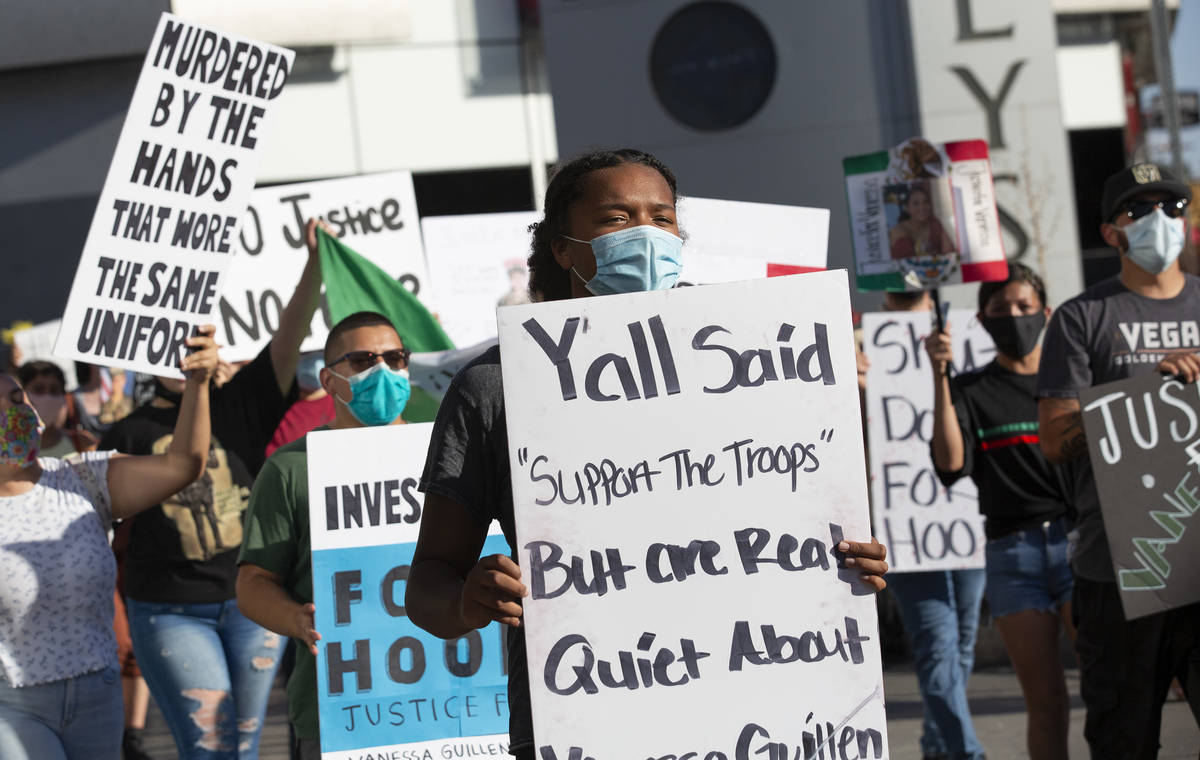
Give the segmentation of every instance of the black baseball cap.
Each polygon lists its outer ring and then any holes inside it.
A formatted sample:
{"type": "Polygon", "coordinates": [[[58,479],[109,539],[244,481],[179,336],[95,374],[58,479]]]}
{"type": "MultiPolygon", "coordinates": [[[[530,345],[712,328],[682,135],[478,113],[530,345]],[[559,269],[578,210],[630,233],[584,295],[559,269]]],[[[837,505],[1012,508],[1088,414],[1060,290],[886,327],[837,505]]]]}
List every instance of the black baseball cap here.
{"type": "Polygon", "coordinates": [[[1150,192],[1165,192],[1191,201],[1192,195],[1190,187],[1176,178],[1169,170],[1154,163],[1137,163],[1109,177],[1105,182],[1102,195],[1101,208],[1104,222],[1111,222],[1125,202],[1137,195],[1150,192]]]}

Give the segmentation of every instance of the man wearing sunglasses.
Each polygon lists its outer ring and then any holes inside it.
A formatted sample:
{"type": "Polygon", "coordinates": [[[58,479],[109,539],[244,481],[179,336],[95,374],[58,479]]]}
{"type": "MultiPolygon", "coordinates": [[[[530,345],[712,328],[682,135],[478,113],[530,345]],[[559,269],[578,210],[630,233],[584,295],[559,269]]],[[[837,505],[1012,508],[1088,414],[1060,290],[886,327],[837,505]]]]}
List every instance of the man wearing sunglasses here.
{"type": "Polygon", "coordinates": [[[1048,461],[1073,464],[1077,519],[1068,551],[1076,578],[1071,609],[1077,629],[1076,647],[1081,667],[1081,691],[1087,710],[1084,732],[1094,758],[1150,758],[1157,757],[1162,706],[1173,676],[1189,688],[1192,710],[1200,720],[1200,650],[1197,646],[1200,604],[1126,621],[1118,592],[1081,419],[1078,390],[1157,371],[1191,383],[1200,377],[1200,280],[1182,271],[1178,259],[1186,237],[1186,208],[1192,197],[1189,187],[1155,164],[1134,165],[1108,178],[1103,189],[1101,234],[1120,253],[1120,274],[1094,286],[1060,306],[1046,332],[1037,386],[1040,445],[1048,461]]]}
{"type": "MultiPolygon", "coordinates": [[[[307,439],[301,438],[276,450],[266,463],[254,484],[247,513],[237,581],[237,601],[243,614],[271,631],[293,638],[297,643],[295,666],[288,683],[289,715],[296,737],[298,758],[320,758],[315,654],[318,635],[315,630],[308,511],[307,439]]],[[[345,318],[331,329],[324,350],[325,366],[320,372],[321,387],[335,400],[335,418],[329,426],[317,429],[341,429],[405,423],[401,415],[409,397],[408,363],[409,355],[391,321],[375,312],[359,312],[345,318]]]]}

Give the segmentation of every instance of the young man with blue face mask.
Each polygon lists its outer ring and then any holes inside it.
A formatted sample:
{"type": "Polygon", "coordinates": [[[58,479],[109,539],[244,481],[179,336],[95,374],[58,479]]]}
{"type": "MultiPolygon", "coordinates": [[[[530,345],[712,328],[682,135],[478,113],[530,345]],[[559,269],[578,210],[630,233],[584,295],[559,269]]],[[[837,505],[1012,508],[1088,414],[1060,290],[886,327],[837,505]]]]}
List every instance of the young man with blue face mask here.
{"type": "MultiPolygon", "coordinates": [[[[308,482],[306,438],[301,438],[278,449],[267,461],[254,484],[247,513],[237,581],[238,606],[244,615],[270,630],[297,640],[295,667],[288,682],[289,715],[298,744],[298,757],[320,758],[315,660],[317,635],[314,625],[310,540],[308,532],[308,482]]],[[[410,394],[408,374],[408,353],[390,320],[375,312],[359,312],[345,318],[331,330],[324,349],[325,366],[319,373],[322,388],[334,399],[335,413],[332,423],[320,429],[343,429],[404,423],[402,413],[410,394]]]]}
{"type": "Polygon", "coordinates": [[[1182,271],[1178,260],[1186,237],[1186,211],[1192,191],[1163,168],[1149,163],[1135,165],[1108,178],[1103,189],[1101,234],[1121,255],[1121,274],[1094,286],[1062,305],[1053,317],[1045,337],[1037,385],[1040,445],[1051,463],[1076,462],[1074,503],[1077,513],[1069,554],[1076,579],[1072,602],[1081,672],[1081,693],[1088,710],[1084,731],[1094,758],[1148,758],[1157,756],[1162,705],[1172,678],[1178,677],[1188,694],[1193,713],[1200,720],[1200,604],[1128,621],[1124,619],[1081,420],[1078,390],[1157,371],[1193,383],[1200,375],[1200,280],[1182,271]]]}

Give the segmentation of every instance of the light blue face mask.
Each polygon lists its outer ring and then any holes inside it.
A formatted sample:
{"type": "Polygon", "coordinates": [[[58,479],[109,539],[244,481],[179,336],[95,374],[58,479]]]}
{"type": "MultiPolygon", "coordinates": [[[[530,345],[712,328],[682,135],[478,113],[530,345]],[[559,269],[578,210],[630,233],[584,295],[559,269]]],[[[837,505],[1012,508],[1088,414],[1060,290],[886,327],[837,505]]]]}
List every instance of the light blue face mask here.
{"type": "Polygon", "coordinates": [[[319,376],[320,371],[325,365],[322,353],[318,351],[300,355],[296,372],[296,380],[299,387],[304,391],[312,392],[321,388],[319,376]]]}
{"type": "Polygon", "coordinates": [[[384,363],[380,362],[365,370],[349,377],[342,376],[331,369],[331,373],[349,383],[352,397],[348,403],[335,395],[336,400],[346,406],[357,420],[366,426],[378,426],[390,424],[401,414],[410,396],[411,388],[407,369],[393,370],[384,363]]]}
{"type": "Polygon", "coordinates": [[[1123,228],[1129,246],[1127,254],[1136,265],[1147,272],[1155,275],[1160,274],[1172,265],[1181,253],[1185,240],[1185,222],[1183,218],[1170,219],[1161,208],[1157,208],[1152,212],[1138,219],[1123,228]]]}
{"type": "MultiPolygon", "coordinates": [[[[669,289],[675,285],[681,270],[682,238],[653,225],[639,225],[596,237],[587,242],[563,235],[564,239],[591,245],[595,258],[597,270],[595,276],[583,284],[592,294],[603,295],[669,289]]],[[[572,271],[582,279],[573,266],[572,271]]]]}

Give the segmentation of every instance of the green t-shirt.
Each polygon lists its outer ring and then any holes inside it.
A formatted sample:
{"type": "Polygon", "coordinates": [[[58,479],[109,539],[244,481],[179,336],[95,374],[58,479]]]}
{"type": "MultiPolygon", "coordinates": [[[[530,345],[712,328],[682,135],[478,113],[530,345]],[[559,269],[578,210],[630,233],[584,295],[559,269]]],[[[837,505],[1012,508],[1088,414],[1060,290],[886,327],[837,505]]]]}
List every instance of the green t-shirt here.
{"type": "MultiPolygon", "coordinates": [[[[285,588],[298,603],[313,602],[313,591],[308,506],[308,486],[306,437],[298,440],[281,447],[267,460],[254,483],[245,519],[244,537],[238,562],[252,564],[282,576],[285,588]]],[[[315,659],[305,643],[297,641],[295,665],[288,682],[289,717],[299,739],[319,739],[319,726],[315,659]]]]}

